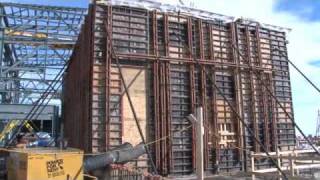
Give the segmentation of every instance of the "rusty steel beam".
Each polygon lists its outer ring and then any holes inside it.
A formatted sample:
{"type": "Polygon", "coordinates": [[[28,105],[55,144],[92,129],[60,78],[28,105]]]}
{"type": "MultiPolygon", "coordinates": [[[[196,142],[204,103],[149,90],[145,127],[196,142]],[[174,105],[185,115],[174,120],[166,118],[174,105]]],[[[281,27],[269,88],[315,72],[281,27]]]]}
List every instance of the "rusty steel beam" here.
{"type": "MultiPolygon", "coordinates": [[[[191,88],[190,94],[191,100],[190,105],[191,103],[191,112],[192,114],[195,113],[196,103],[195,84],[194,80],[195,81],[194,77],[195,75],[195,67],[192,65],[190,65],[189,68],[190,90],[191,88]]],[[[192,147],[193,151],[192,152],[192,165],[194,170],[196,168],[195,164],[196,158],[195,160],[196,155],[195,150],[195,127],[192,127],[192,147]]]]}
{"type": "MultiPolygon", "coordinates": [[[[110,53],[112,46],[111,41],[112,40],[107,37],[106,44],[106,49],[107,51],[105,57],[106,55],[105,62],[106,60],[105,66],[105,70],[106,77],[105,79],[106,87],[105,96],[106,94],[105,110],[106,114],[110,115],[110,98],[111,94],[110,90],[111,76],[111,66],[112,56],[111,51],[110,53]]],[[[105,138],[106,138],[105,142],[106,144],[106,148],[109,149],[111,148],[110,139],[110,119],[107,115],[105,120],[106,124],[105,127],[106,133],[105,138]]],[[[107,12],[108,16],[106,17],[106,21],[103,22],[108,24],[105,25],[107,29],[106,31],[110,32],[112,27],[111,28],[112,20],[112,8],[110,7],[108,7],[107,12]]],[[[119,120],[122,121],[122,120],[123,119],[119,120]]]]}
{"type": "MultiPolygon", "coordinates": [[[[195,74],[194,65],[190,65],[189,67],[189,71],[190,89],[190,95],[191,103],[190,101],[191,107],[191,113],[195,113],[195,107],[196,109],[195,102],[195,89],[194,78],[195,74]]],[[[192,37],[192,29],[193,31],[192,24],[192,20],[190,16],[187,20],[187,30],[188,40],[188,44],[189,58],[191,62],[193,56],[192,51],[193,44],[192,37]]],[[[192,167],[195,171],[196,166],[195,161],[196,163],[195,141],[195,127],[192,127],[192,167]]],[[[178,23],[180,23],[180,16],[178,13],[178,23]]]]}
{"type": "MultiPolygon", "coordinates": [[[[153,61],[157,60],[165,62],[174,62],[178,63],[178,62],[190,64],[195,64],[197,63],[193,60],[188,59],[190,58],[180,58],[161,56],[157,57],[152,55],[136,54],[118,53],[119,60],[120,59],[122,59],[140,61],[145,62],[146,60],[149,61],[153,61]]],[[[200,63],[198,64],[215,66],[218,68],[222,66],[225,66],[229,68],[236,68],[237,66],[237,64],[232,62],[233,63],[227,62],[218,62],[211,60],[199,59],[195,59],[200,63]]],[[[255,70],[260,71],[282,72],[288,72],[286,71],[275,69],[270,69],[257,66],[252,66],[255,70]]],[[[249,70],[251,68],[246,65],[241,65],[238,67],[249,70]]]]}
{"type": "MultiPolygon", "coordinates": [[[[170,93],[170,89],[168,88],[170,85],[170,76],[169,78],[170,70],[170,66],[169,62],[164,62],[166,63],[160,63],[162,64],[162,68],[163,82],[162,80],[163,86],[163,106],[164,118],[163,120],[164,124],[163,126],[164,132],[163,134],[171,137],[170,126],[171,128],[171,122],[170,93]]],[[[164,46],[165,56],[170,56],[169,43],[170,45],[169,34],[169,21],[168,16],[167,14],[163,14],[163,32],[164,46]]],[[[172,154],[173,154],[171,146],[171,140],[166,140],[164,146],[164,157],[165,158],[167,159],[165,163],[165,168],[166,172],[171,173],[172,167],[173,167],[173,163],[172,154]]]]}
{"type": "MultiPolygon", "coordinates": [[[[242,110],[241,105],[241,100],[242,94],[240,85],[240,70],[239,66],[240,64],[239,59],[235,51],[233,49],[232,53],[234,62],[237,64],[237,68],[235,69],[234,69],[235,87],[235,97],[236,109],[238,113],[239,111],[240,116],[243,118],[242,110]]],[[[238,134],[237,142],[239,158],[239,161],[243,161],[243,150],[239,149],[242,148],[244,148],[242,141],[242,125],[239,119],[236,120],[237,136],[238,134]]],[[[232,23],[230,24],[231,28],[231,32],[232,44],[236,44],[236,31],[235,33],[236,28],[237,28],[235,23],[232,23]]],[[[245,163],[242,163],[242,167],[243,169],[243,164],[245,163]]]]}
{"type": "MultiPolygon", "coordinates": [[[[165,84],[166,86],[164,91],[165,95],[166,109],[166,122],[165,120],[166,126],[165,125],[166,134],[167,136],[172,137],[171,128],[171,117],[172,119],[171,112],[171,101],[170,96],[171,98],[170,87],[170,63],[165,63],[164,66],[165,84]]],[[[166,147],[166,149],[165,149],[168,154],[167,155],[168,159],[169,159],[167,163],[168,171],[171,172],[173,167],[173,161],[172,144],[172,140],[167,140],[166,147]]]]}
{"type": "MultiPolygon", "coordinates": [[[[153,107],[155,108],[154,111],[154,120],[155,128],[154,126],[155,134],[155,139],[157,139],[161,138],[161,134],[159,130],[161,126],[159,107],[160,102],[159,97],[159,82],[158,84],[159,79],[158,72],[159,64],[158,62],[154,62],[153,65],[153,88],[154,100],[153,107]]],[[[158,170],[162,171],[161,164],[162,160],[161,159],[161,142],[157,142],[155,145],[155,153],[156,165],[158,170]]]]}
{"type": "MultiPolygon", "coordinates": [[[[251,107],[253,120],[253,130],[255,138],[257,138],[259,137],[258,132],[258,123],[257,121],[255,103],[256,103],[255,92],[254,75],[252,71],[252,67],[253,63],[251,60],[252,57],[251,56],[249,33],[250,33],[247,26],[245,28],[245,36],[247,48],[247,53],[246,51],[248,64],[251,70],[250,71],[250,78],[251,96],[251,107]]],[[[256,152],[260,152],[260,148],[258,143],[256,142],[254,142],[254,151],[256,152]]],[[[258,80],[257,82],[256,80],[257,85],[259,84],[258,80]]],[[[256,76],[258,76],[257,74],[256,76]]]]}

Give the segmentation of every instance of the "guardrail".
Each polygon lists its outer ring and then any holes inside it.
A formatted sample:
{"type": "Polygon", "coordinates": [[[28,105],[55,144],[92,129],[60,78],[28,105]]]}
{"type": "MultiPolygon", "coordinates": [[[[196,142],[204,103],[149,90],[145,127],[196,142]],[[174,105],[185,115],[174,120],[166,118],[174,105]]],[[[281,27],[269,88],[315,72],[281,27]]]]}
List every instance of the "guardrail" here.
{"type": "MultiPolygon", "coordinates": [[[[315,154],[317,153],[313,150],[294,150],[292,151],[285,151],[269,152],[270,156],[275,159],[279,166],[280,166],[281,170],[288,172],[288,173],[291,177],[295,177],[300,175],[300,171],[302,170],[311,169],[320,169],[320,157],[315,154]]],[[[255,166],[255,160],[263,158],[267,158],[267,157],[266,153],[257,153],[251,152],[251,167],[252,179],[254,180],[256,175],[261,175],[267,173],[271,173],[278,172],[277,168],[272,168],[256,169],[255,166]]]]}

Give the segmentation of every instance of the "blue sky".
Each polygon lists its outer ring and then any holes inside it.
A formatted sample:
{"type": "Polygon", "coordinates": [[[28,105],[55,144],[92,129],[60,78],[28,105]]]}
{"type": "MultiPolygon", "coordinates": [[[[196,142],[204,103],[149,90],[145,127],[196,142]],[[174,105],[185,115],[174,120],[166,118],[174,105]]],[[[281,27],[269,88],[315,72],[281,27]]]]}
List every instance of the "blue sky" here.
{"type": "MultiPolygon", "coordinates": [[[[244,17],[258,20],[258,21],[270,24],[278,25],[291,28],[292,30],[288,35],[288,46],[289,58],[309,77],[320,87],[320,80],[319,76],[320,70],[320,13],[316,13],[320,8],[320,0],[245,0],[184,0],[195,3],[195,7],[222,14],[238,17],[244,17]]],[[[317,110],[320,108],[320,94],[316,91],[291,67],[290,69],[294,108],[295,120],[307,134],[315,133],[316,127],[317,110]]],[[[33,0],[11,0],[12,2],[29,3],[36,3],[50,5],[72,6],[79,7],[87,7],[88,0],[41,0],[37,1],[33,0]]],[[[161,0],[164,2],[175,4],[179,0],[161,0]]]]}
{"type": "Polygon", "coordinates": [[[320,68],[320,60],[314,60],[316,61],[312,61],[311,60],[310,65],[315,66],[320,68]]]}
{"type": "Polygon", "coordinates": [[[37,0],[39,1],[33,0],[0,0],[0,2],[8,2],[25,3],[40,4],[45,5],[62,6],[82,7],[86,8],[88,4],[89,1],[87,0],[37,0]]]}
{"type": "Polygon", "coordinates": [[[283,11],[291,13],[297,16],[303,20],[312,22],[320,21],[320,13],[317,12],[318,9],[319,11],[320,5],[320,1],[318,0],[278,0],[275,5],[275,8],[273,8],[277,11],[283,11]]]}
{"type": "MultiPolygon", "coordinates": [[[[316,0],[278,0],[274,6],[274,10],[280,12],[286,12],[291,14],[295,16],[304,21],[311,23],[315,23],[320,22],[320,13],[318,12],[320,8],[320,1],[316,0]]],[[[318,59],[312,60],[308,63],[312,66],[319,67],[320,69],[320,58],[318,59]]]]}

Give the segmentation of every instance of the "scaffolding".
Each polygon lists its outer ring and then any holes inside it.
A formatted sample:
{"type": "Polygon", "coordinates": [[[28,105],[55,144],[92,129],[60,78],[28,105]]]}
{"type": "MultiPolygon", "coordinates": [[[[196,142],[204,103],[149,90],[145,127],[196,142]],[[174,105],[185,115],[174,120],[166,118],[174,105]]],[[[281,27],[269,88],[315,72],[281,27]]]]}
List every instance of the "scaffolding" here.
{"type": "Polygon", "coordinates": [[[80,30],[81,24],[87,11],[85,8],[77,8],[37,5],[12,3],[0,3],[0,103],[31,104],[42,95],[50,84],[55,81],[59,81],[55,87],[51,87],[51,91],[47,92],[53,96],[56,101],[52,101],[55,105],[60,105],[61,89],[60,87],[56,93],[54,93],[61,83],[61,79],[55,80],[56,75],[64,66],[68,60],[72,52],[73,47],[77,39],[80,30]]]}

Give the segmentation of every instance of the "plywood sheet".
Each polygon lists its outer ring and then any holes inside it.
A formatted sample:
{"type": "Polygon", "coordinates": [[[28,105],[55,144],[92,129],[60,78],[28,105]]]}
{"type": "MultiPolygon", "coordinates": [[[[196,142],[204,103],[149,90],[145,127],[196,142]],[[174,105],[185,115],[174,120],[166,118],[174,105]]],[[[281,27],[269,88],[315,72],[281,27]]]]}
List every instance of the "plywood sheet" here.
{"type": "MultiPolygon", "coordinates": [[[[142,70],[142,72],[136,79],[129,89],[130,96],[133,102],[140,126],[142,130],[144,137],[146,137],[147,119],[147,104],[146,81],[146,70],[142,70]]],[[[123,129],[122,138],[123,142],[128,142],[133,145],[137,145],[141,142],[141,138],[132,112],[130,106],[127,96],[125,95],[122,100],[123,104],[123,129]]],[[[127,85],[130,83],[137,74],[141,68],[124,67],[126,68],[122,68],[122,73],[123,71],[125,81],[127,85]]]]}

